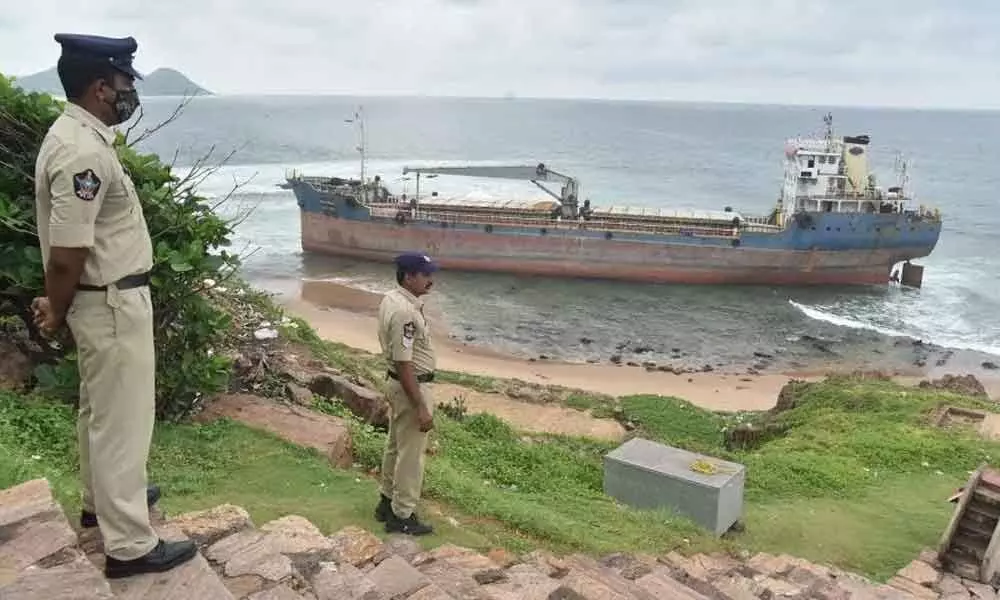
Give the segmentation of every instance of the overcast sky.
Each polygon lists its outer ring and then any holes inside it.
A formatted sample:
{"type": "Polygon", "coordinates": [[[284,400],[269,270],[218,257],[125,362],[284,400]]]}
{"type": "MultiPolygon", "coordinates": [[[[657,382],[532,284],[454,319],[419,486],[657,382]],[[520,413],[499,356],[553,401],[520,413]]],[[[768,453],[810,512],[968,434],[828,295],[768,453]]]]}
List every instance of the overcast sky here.
{"type": "Polygon", "coordinates": [[[164,65],[178,69],[215,93],[290,93],[467,95],[702,100],[790,103],[1000,108],[1000,5],[994,0],[464,0],[166,0],[155,2],[129,0],[46,0],[42,2],[8,2],[0,16],[0,71],[21,76],[52,66],[60,53],[52,33],[66,31],[137,37],[140,46],[135,63],[143,73],[164,65]]]}

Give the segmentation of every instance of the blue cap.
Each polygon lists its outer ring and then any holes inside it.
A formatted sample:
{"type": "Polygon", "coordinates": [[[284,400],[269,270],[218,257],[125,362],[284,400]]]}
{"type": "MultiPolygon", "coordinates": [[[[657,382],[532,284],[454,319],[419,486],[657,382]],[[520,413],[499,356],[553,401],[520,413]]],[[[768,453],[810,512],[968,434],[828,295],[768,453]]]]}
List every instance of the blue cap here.
{"type": "Polygon", "coordinates": [[[433,262],[431,258],[421,253],[411,252],[402,254],[396,257],[395,261],[398,270],[408,273],[423,273],[427,274],[432,273],[438,270],[438,265],[433,262]]]}
{"type": "Polygon", "coordinates": [[[133,37],[121,38],[113,38],[94,35],[59,33],[53,37],[62,47],[63,56],[83,57],[106,61],[112,66],[122,72],[136,79],[142,79],[141,75],[132,66],[133,56],[137,49],[137,42],[133,37]]]}

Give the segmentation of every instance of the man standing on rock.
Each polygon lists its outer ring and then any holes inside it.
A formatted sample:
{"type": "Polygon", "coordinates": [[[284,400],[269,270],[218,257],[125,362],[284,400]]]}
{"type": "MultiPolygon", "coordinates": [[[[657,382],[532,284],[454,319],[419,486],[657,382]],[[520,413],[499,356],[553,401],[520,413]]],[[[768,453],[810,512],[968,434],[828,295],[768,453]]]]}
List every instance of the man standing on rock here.
{"type": "Polygon", "coordinates": [[[56,66],[68,103],[47,133],[37,156],[35,174],[38,233],[45,269],[45,296],[34,300],[35,323],[48,336],[67,323],[76,343],[80,376],[78,436],[83,497],[82,528],[100,526],[106,557],[105,574],[110,578],[166,571],[195,557],[197,550],[192,541],[163,542],[151,526],[148,507],[159,499],[159,488],[147,485],[146,467],[154,422],[155,362],[149,272],[153,265],[152,245],[139,198],[114,149],[115,132],[110,128],[131,118],[140,102],[133,81],[140,76],[132,66],[136,40],[72,34],[55,35],[63,50],[56,66]]]}
{"type": "Polygon", "coordinates": [[[415,509],[421,493],[424,470],[424,458],[428,435],[433,426],[433,403],[427,384],[434,379],[435,360],[429,329],[423,311],[423,296],[429,292],[437,265],[427,256],[417,253],[406,253],[395,258],[397,287],[386,294],[380,303],[378,317],[378,335],[383,354],[388,362],[389,387],[387,397],[391,410],[389,433],[381,469],[381,500],[374,514],[377,520],[385,523],[385,531],[424,536],[432,532],[432,527],[419,521],[415,509]]]}

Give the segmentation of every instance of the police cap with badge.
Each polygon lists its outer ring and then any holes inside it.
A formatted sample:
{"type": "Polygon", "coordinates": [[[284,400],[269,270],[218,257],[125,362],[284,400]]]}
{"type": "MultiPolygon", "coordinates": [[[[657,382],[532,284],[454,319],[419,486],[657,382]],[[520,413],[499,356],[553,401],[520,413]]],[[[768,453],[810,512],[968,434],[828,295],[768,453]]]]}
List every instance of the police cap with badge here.
{"type": "Polygon", "coordinates": [[[54,37],[56,42],[62,46],[62,56],[71,59],[105,62],[121,72],[136,79],[142,79],[141,75],[133,66],[133,58],[138,46],[134,37],[116,38],[85,34],[57,33],[54,37]]]}
{"type": "Polygon", "coordinates": [[[395,263],[398,271],[412,274],[419,273],[430,274],[438,270],[438,265],[427,256],[421,253],[411,252],[400,254],[395,259],[395,263]]]}

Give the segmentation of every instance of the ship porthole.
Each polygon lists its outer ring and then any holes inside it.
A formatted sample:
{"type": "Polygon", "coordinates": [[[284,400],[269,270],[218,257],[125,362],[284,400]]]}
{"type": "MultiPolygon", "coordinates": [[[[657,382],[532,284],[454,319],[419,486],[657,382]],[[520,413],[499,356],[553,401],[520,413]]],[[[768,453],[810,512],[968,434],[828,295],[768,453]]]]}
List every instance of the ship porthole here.
{"type": "Polygon", "coordinates": [[[547,228],[544,228],[544,227],[540,229],[540,233],[543,235],[546,235],[547,233],[547,228]]]}
{"type": "Polygon", "coordinates": [[[493,230],[493,228],[492,224],[489,224],[485,225],[484,229],[487,233],[491,233],[493,230]]]}
{"type": "Polygon", "coordinates": [[[446,228],[448,227],[448,223],[443,221],[441,222],[441,226],[442,228],[446,228]]]}
{"type": "Polygon", "coordinates": [[[610,240],[613,237],[611,232],[606,232],[605,235],[605,239],[606,239],[610,240]]]}
{"type": "Polygon", "coordinates": [[[732,246],[734,247],[738,247],[740,244],[741,243],[739,239],[733,239],[731,242],[732,246]]]}

